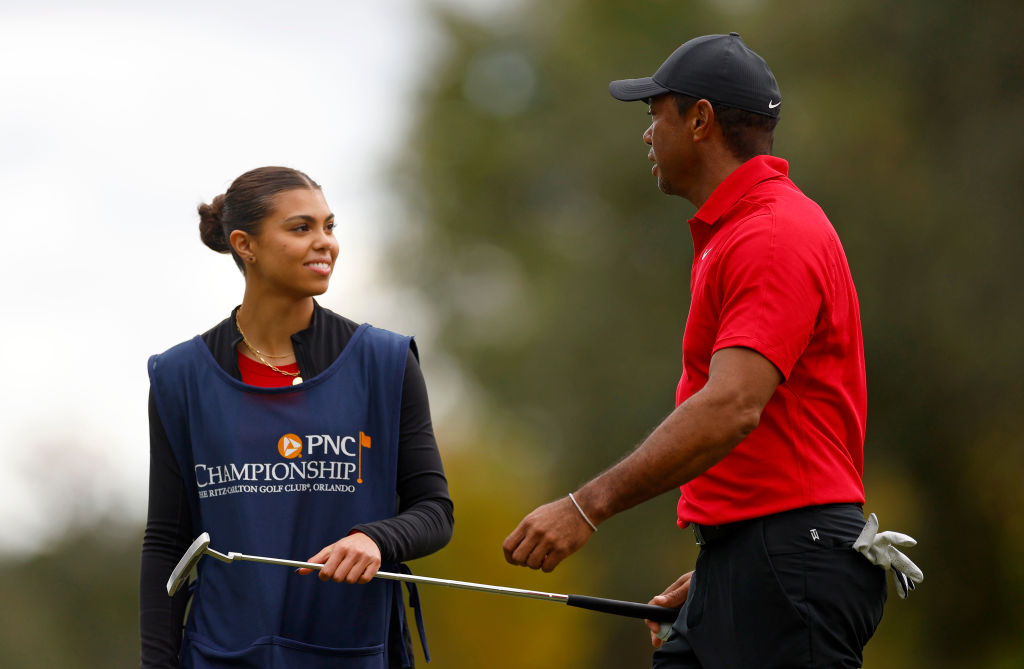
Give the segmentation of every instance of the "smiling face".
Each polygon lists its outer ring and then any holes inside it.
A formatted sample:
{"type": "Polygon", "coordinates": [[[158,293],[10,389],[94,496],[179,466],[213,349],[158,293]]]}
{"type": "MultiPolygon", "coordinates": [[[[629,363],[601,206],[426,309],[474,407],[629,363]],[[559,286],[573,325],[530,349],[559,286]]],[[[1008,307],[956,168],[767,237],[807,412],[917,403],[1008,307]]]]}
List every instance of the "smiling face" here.
{"type": "Polygon", "coordinates": [[[238,230],[231,233],[232,242],[240,256],[245,259],[247,284],[253,282],[261,289],[277,294],[300,298],[320,295],[327,290],[340,247],[334,233],[334,218],[320,190],[300,188],[281,192],[275,196],[270,214],[261,223],[257,234],[252,236],[238,230]]]}

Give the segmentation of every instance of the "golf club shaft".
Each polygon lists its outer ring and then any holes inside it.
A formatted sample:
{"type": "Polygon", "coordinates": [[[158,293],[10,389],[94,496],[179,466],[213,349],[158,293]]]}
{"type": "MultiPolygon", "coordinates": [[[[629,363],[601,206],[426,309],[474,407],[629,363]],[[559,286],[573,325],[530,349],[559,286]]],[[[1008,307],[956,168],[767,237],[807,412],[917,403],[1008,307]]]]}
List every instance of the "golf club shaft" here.
{"type": "MultiPolygon", "coordinates": [[[[460,589],[474,590],[535,599],[545,599],[564,602],[568,600],[568,595],[550,593],[459,581],[422,576],[401,574],[382,571],[378,571],[373,578],[435,585],[460,589]]],[[[317,570],[322,568],[323,564],[233,553],[229,553],[230,557],[236,560],[250,561],[317,570]]]]}
{"type": "MultiPolygon", "coordinates": [[[[653,620],[657,622],[673,622],[678,614],[677,609],[617,600],[577,595],[570,595],[529,590],[461,581],[379,571],[375,574],[375,578],[432,585],[526,598],[560,602],[571,606],[629,617],[653,620]]],[[[249,561],[316,570],[322,569],[323,564],[242,554],[232,552],[227,555],[233,560],[249,561]]]]}

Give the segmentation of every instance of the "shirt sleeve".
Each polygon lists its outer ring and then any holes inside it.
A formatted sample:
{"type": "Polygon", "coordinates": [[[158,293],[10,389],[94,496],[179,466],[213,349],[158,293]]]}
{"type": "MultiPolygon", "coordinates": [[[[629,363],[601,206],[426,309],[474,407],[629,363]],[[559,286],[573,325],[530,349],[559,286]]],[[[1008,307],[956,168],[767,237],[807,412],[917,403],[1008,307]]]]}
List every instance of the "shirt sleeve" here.
{"type": "Polygon", "coordinates": [[[397,490],[399,498],[399,513],[394,517],[355,526],[353,530],[362,532],[371,538],[380,548],[383,562],[402,562],[424,556],[443,548],[451,539],[454,524],[453,505],[449,495],[447,481],[433,429],[424,377],[415,355],[410,348],[403,382],[397,474],[397,490]]]}
{"type": "Polygon", "coordinates": [[[187,588],[183,588],[172,597],[167,596],[166,583],[173,569],[192,541],[192,527],[184,482],[151,393],[149,402],[150,450],[149,498],[147,520],[141,556],[140,585],[140,619],[141,665],[144,669],[177,669],[184,617],[188,598],[187,588]]]}
{"type": "Polygon", "coordinates": [[[786,379],[811,340],[823,302],[822,282],[813,246],[808,240],[795,239],[779,233],[774,216],[766,215],[745,222],[731,240],[718,265],[714,284],[719,292],[717,301],[720,307],[719,327],[714,346],[714,351],[730,347],[745,347],[755,350],[773,363],[786,379]]]}

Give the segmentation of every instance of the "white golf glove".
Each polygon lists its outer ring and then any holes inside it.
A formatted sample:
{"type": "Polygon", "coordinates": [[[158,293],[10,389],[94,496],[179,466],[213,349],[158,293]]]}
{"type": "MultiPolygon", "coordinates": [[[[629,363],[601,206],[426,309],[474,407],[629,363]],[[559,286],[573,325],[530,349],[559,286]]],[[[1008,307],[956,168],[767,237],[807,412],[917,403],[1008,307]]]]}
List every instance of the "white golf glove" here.
{"type": "Polygon", "coordinates": [[[899,550],[895,546],[913,547],[917,544],[916,540],[906,534],[892,531],[878,532],[879,524],[876,514],[871,512],[860,535],[852,547],[860,552],[872,563],[892,572],[897,588],[897,595],[904,600],[918,583],[922,582],[924,575],[920,568],[899,550]]]}

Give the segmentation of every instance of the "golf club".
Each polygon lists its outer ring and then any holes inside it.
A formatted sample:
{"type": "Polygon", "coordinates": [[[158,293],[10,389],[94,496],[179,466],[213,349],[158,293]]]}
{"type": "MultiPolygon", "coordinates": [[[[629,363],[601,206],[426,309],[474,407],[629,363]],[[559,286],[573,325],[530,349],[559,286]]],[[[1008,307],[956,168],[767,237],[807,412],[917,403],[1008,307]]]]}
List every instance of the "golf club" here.
{"type": "MultiPolygon", "coordinates": [[[[575,607],[633,618],[648,619],[662,624],[661,634],[667,636],[671,628],[671,624],[677,617],[680,609],[589,596],[551,593],[421,576],[378,571],[374,578],[441,586],[511,596],[559,602],[575,607]]],[[[222,553],[209,547],[211,541],[209,533],[203,532],[192,544],[172,571],[166,587],[168,595],[173,595],[187,580],[193,568],[205,554],[224,562],[248,561],[317,570],[322,569],[322,564],[242,554],[236,552],[222,553]]]]}

